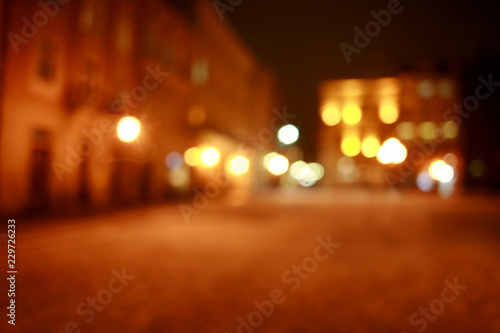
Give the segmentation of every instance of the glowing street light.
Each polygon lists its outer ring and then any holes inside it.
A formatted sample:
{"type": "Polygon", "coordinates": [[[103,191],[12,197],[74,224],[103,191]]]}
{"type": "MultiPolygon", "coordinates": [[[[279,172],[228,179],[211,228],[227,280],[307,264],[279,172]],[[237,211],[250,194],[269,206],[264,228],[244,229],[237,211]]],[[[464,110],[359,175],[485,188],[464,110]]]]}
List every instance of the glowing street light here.
{"type": "Polygon", "coordinates": [[[240,155],[235,157],[230,160],[228,165],[227,168],[229,172],[235,175],[242,175],[246,173],[249,169],[250,164],[248,159],[244,156],[240,155]]]}
{"type": "Polygon", "coordinates": [[[289,166],[289,162],[287,158],[283,156],[278,154],[270,159],[269,162],[268,167],[268,171],[272,174],[277,176],[283,174],[288,170],[289,166]]]}
{"type": "Polygon", "coordinates": [[[204,149],[201,153],[200,158],[202,164],[207,167],[212,167],[219,163],[220,158],[220,154],[218,150],[213,147],[211,147],[204,149]]]}
{"type": "Polygon", "coordinates": [[[436,180],[440,182],[441,183],[448,183],[452,181],[455,175],[455,173],[453,167],[449,165],[442,160],[437,160],[432,163],[429,167],[428,172],[431,178],[436,180]]]}
{"type": "Polygon", "coordinates": [[[297,128],[293,125],[289,124],[284,126],[278,131],[278,140],[282,143],[286,145],[292,144],[292,143],[296,142],[299,136],[299,132],[297,128]]]}
{"type": "Polygon", "coordinates": [[[196,166],[201,163],[200,158],[201,151],[200,149],[196,147],[192,147],[185,151],[184,156],[184,160],[187,165],[192,167],[196,166]]]}
{"type": "Polygon", "coordinates": [[[394,163],[392,164],[397,164],[402,162],[406,159],[407,155],[407,149],[398,139],[394,138],[389,138],[391,139],[386,140],[379,149],[377,155],[377,159],[380,163],[385,164],[394,163]]]}
{"type": "Polygon", "coordinates": [[[122,118],[117,125],[117,134],[120,140],[124,142],[130,142],[136,139],[140,132],[141,126],[139,120],[134,117],[128,116],[122,118]]]}

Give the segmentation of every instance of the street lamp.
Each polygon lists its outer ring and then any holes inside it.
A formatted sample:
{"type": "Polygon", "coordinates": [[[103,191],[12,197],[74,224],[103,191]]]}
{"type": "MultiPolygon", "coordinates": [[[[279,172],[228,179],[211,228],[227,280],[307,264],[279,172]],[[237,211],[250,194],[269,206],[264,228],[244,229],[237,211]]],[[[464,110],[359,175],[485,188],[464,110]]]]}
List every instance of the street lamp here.
{"type": "Polygon", "coordinates": [[[138,136],[140,132],[141,127],[140,122],[137,118],[129,116],[121,118],[117,125],[117,134],[120,140],[124,142],[130,142],[135,140],[138,136]]]}
{"type": "Polygon", "coordinates": [[[297,140],[299,136],[299,130],[293,125],[289,124],[284,126],[278,131],[278,140],[282,143],[286,145],[289,145],[297,141],[297,140]]]}

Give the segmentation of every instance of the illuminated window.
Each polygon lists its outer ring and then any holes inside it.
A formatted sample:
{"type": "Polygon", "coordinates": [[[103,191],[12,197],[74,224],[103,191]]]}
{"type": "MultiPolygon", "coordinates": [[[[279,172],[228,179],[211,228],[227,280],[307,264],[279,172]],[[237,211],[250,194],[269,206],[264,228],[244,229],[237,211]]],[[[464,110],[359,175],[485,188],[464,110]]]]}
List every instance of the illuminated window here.
{"type": "Polygon", "coordinates": [[[457,123],[453,121],[447,121],[442,123],[442,128],[443,136],[448,139],[452,139],[457,137],[459,133],[459,128],[457,123]]]}
{"type": "Polygon", "coordinates": [[[379,117],[382,122],[386,124],[391,124],[397,121],[397,120],[399,116],[399,111],[397,105],[387,104],[385,105],[381,105],[379,109],[379,117]]]}
{"type": "Polygon", "coordinates": [[[368,158],[371,158],[376,156],[380,146],[380,144],[379,140],[375,137],[367,137],[362,141],[361,151],[364,156],[368,158]]]}
{"type": "Polygon", "coordinates": [[[419,129],[419,133],[421,138],[425,140],[432,140],[436,138],[437,138],[438,133],[438,129],[437,125],[433,122],[425,122],[420,124],[419,129]]]}
{"type": "Polygon", "coordinates": [[[341,120],[341,114],[337,107],[329,106],[331,107],[327,107],[322,111],[321,116],[321,118],[324,123],[329,126],[333,126],[338,124],[341,120]]]}
{"type": "Polygon", "coordinates": [[[79,22],[79,26],[80,32],[85,33],[87,33],[91,31],[95,28],[95,6],[92,0],[87,0],[83,2],[82,7],[80,13],[79,22]]]}
{"type": "Polygon", "coordinates": [[[438,85],[438,90],[439,94],[443,97],[448,98],[452,97],[454,93],[454,89],[452,81],[448,79],[444,79],[440,81],[438,85]]]}
{"type": "Polygon", "coordinates": [[[427,99],[431,97],[435,94],[435,88],[433,83],[429,80],[424,80],[419,83],[417,88],[418,90],[419,95],[424,98],[427,99]]]}
{"type": "Polygon", "coordinates": [[[344,155],[350,157],[351,157],[355,156],[359,154],[361,149],[361,145],[360,140],[356,137],[352,136],[348,136],[343,139],[341,143],[341,149],[344,155]]]}
{"type": "Polygon", "coordinates": [[[342,119],[346,124],[353,125],[359,123],[362,117],[362,113],[361,109],[357,106],[353,105],[348,105],[343,108],[342,113],[342,119]]]}
{"type": "Polygon", "coordinates": [[[44,39],[41,43],[39,56],[38,67],[38,73],[41,78],[46,81],[50,81],[55,79],[56,67],[56,60],[55,58],[56,48],[54,44],[44,39]]]}
{"type": "Polygon", "coordinates": [[[415,138],[416,134],[416,126],[414,123],[410,122],[400,122],[396,127],[396,132],[398,137],[402,140],[412,140],[415,138]]]}

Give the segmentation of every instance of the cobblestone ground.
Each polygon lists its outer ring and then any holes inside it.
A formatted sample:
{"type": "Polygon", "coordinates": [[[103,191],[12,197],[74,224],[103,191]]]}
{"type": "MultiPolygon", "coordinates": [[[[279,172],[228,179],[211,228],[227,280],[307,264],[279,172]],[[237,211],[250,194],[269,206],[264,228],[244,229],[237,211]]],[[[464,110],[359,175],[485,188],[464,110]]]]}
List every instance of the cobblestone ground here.
{"type": "Polygon", "coordinates": [[[247,198],[215,199],[186,225],[176,204],[149,207],[98,216],[52,221],[17,221],[17,315],[15,328],[7,325],[4,313],[2,327],[19,332],[246,332],[500,332],[500,210],[498,197],[462,196],[446,200],[414,193],[398,193],[351,191],[304,190],[292,192],[266,192],[247,198]]]}

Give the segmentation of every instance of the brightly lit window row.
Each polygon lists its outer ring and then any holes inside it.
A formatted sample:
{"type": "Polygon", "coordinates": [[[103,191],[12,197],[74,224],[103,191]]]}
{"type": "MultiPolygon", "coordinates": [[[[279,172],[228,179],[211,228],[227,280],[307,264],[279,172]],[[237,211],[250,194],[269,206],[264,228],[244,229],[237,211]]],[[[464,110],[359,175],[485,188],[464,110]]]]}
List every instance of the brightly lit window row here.
{"type": "Polygon", "coordinates": [[[362,153],[365,157],[370,158],[376,157],[379,162],[383,164],[397,164],[402,162],[406,159],[407,153],[407,149],[398,139],[394,138],[388,139],[381,144],[377,138],[371,136],[367,137],[361,142],[357,136],[345,136],[341,143],[341,150],[344,155],[348,157],[353,157],[362,153]]]}
{"type": "Polygon", "coordinates": [[[396,133],[399,138],[403,140],[413,140],[418,136],[424,140],[432,140],[436,139],[440,136],[446,139],[452,139],[456,138],[459,134],[459,127],[457,123],[453,121],[446,121],[441,123],[439,127],[435,122],[429,121],[423,122],[418,125],[412,122],[403,122],[399,123],[396,127],[396,133]]]}
{"type": "MultiPolygon", "coordinates": [[[[343,124],[352,125],[358,124],[362,120],[363,113],[360,107],[354,104],[349,104],[340,109],[334,106],[326,106],[321,113],[321,118],[324,123],[329,126],[333,126],[339,124],[342,120],[343,124]]],[[[378,115],[381,121],[386,124],[391,124],[396,122],[399,116],[399,108],[394,100],[390,100],[382,101],[379,106],[378,115]]]]}

